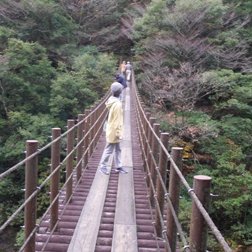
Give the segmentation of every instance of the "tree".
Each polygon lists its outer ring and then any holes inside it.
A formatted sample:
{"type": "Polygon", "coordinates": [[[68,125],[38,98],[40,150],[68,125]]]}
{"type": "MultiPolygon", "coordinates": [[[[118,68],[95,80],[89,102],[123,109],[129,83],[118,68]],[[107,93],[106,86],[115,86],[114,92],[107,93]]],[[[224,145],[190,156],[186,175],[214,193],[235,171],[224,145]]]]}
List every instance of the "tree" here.
{"type": "MultiPolygon", "coordinates": [[[[244,27],[249,21],[249,19],[238,19],[236,14],[219,0],[213,0],[205,2],[199,1],[176,1],[172,8],[167,7],[162,0],[153,2],[153,3],[144,16],[136,22],[135,27],[136,50],[139,66],[145,74],[142,83],[142,87],[146,89],[148,94],[154,98],[150,100],[156,100],[155,94],[159,95],[164,90],[171,89],[172,83],[167,81],[178,78],[172,74],[183,76],[184,66],[188,66],[188,74],[187,83],[190,78],[190,89],[197,89],[198,83],[198,75],[208,69],[227,68],[244,72],[250,72],[252,59],[248,56],[249,45],[247,41],[240,39],[238,27],[244,27]],[[158,92],[152,92],[154,88],[158,92]],[[236,27],[231,29],[232,26],[236,27]],[[154,84],[155,87],[151,88],[154,84]]],[[[172,94],[175,94],[179,88],[172,90],[172,94]]],[[[167,93],[168,97],[163,97],[169,100],[171,95],[167,93]]],[[[203,95],[200,91],[198,99],[203,95]]],[[[188,87],[189,83],[182,84],[188,87]]],[[[185,95],[184,99],[186,102],[187,98],[185,95]]],[[[204,93],[209,94],[209,92],[204,93]]]]}
{"type": "Polygon", "coordinates": [[[129,54],[132,41],[122,32],[123,26],[121,23],[121,20],[126,10],[129,9],[134,1],[118,0],[108,0],[78,1],[63,0],[61,3],[62,7],[66,10],[79,26],[78,32],[76,35],[78,39],[78,45],[94,45],[102,51],[107,51],[114,52],[120,54],[129,54]]]}
{"type": "MultiPolygon", "coordinates": [[[[229,133],[225,128],[223,136],[219,135],[218,138],[208,141],[208,144],[205,143],[204,149],[209,153],[216,162],[214,162],[210,169],[201,170],[206,166],[201,165],[201,169],[197,170],[198,175],[203,173],[212,177],[213,189],[214,194],[219,196],[213,200],[211,215],[215,223],[221,223],[219,227],[222,233],[229,237],[238,244],[246,245],[251,244],[251,238],[252,240],[250,225],[252,220],[251,203],[251,195],[252,189],[251,185],[252,181],[252,176],[251,172],[247,171],[243,163],[244,155],[240,147],[228,137],[229,133]]],[[[237,117],[237,123],[242,123],[237,117]]],[[[238,133],[240,131],[233,128],[231,129],[234,130],[238,133]]],[[[219,128],[223,128],[221,124],[219,128]]]]}
{"type": "Polygon", "coordinates": [[[74,60],[73,68],[71,72],[59,72],[57,79],[53,82],[50,102],[51,114],[56,117],[65,122],[68,118],[75,118],[77,114],[85,112],[83,111],[98,98],[103,96],[107,90],[113,79],[114,74],[113,69],[115,65],[115,61],[112,56],[105,54],[100,54],[95,47],[87,47],[83,49],[83,54],[78,56],[74,60]]]}
{"type": "Polygon", "coordinates": [[[23,110],[35,114],[39,111],[44,112],[48,112],[48,104],[50,96],[50,87],[51,79],[55,76],[55,71],[51,65],[50,61],[47,58],[45,48],[36,43],[30,43],[15,39],[10,39],[4,55],[3,57],[4,61],[1,67],[0,81],[1,93],[1,105],[0,112],[3,117],[7,118],[10,111],[21,111],[23,110]],[[25,102],[29,100],[29,103],[25,102]]]}

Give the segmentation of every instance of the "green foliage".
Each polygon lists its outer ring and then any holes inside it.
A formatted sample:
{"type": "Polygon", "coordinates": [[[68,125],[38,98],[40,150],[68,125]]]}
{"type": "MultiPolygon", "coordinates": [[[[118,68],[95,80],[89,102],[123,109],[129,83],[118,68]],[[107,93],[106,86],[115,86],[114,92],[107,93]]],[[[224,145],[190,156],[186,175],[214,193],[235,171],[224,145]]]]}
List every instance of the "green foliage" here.
{"type": "Polygon", "coordinates": [[[212,117],[203,112],[199,111],[190,111],[192,112],[183,113],[183,116],[185,116],[186,124],[189,125],[195,125],[206,132],[202,137],[212,136],[212,137],[216,136],[219,132],[219,131],[217,128],[218,123],[210,118],[212,117]]]}
{"type": "Polygon", "coordinates": [[[162,18],[159,18],[164,16],[166,12],[166,2],[168,1],[162,0],[155,0],[157,1],[152,1],[148,6],[146,11],[142,18],[137,19],[135,22],[134,26],[135,32],[134,36],[135,40],[146,39],[144,38],[149,37],[159,32],[162,24],[162,18]]]}
{"type": "Polygon", "coordinates": [[[37,0],[32,2],[28,1],[24,1],[24,8],[27,12],[26,18],[19,28],[20,33],[20,37],[25,40],[33,41],[37,41],[43,45],[49,47],[49,48],[61,45],[62,44],[70,43],[74,38],[74,33],[76,26],[71,19],[58,3],[52,1],[44,0],[37,0]]]}
{"type": "Polygon", "coordinates": [[[209,81],[216,81],[220,83],[224,83],[222,91],[219,92],[212,96],[211,97],[212,101],[215,101],[215,109],[214,116],[217,118],[221,118],[227,115],[234,115],[238,117],[237,121],[236,125],[239,125],[238,119],[244,121],[246,126],[245,127],[249,128],[251,123],[252,113],[252,75],[243,75],[239,73],[234,73],[226,71],[220,71],[209,81]],[[245,120],[239,118],[241,118],[248,118],[245,120]]]}
{"type": "Polygon", "coordinates": [[[75,118],[78,113],[83,113],[85,108],[86,108],[98,98],[104,95],[112,81],[112,77],[114,74],[113,69],[115,66],[115,61],[111,55],[98,53],[97,49],[93,47],[87,47],[89,48],[83,49],[84,53],[74,59],[73,70],[72,72],[59,73],[57,79],[53,82],[51,94],[50,105],[52,115],[59,118],[63,121],[71,118],[75,118]]]}
{"type": "Polygon", "coordinates": [[[240,39],[240,35],[238,30],[226,30],[228,31],[219,32],[215,38],[210,38],[209,41],[216,44],[222,48],[228,47],[231,48],[239,44],[240,39]]]}
{"type": "Polygon", "coordinates": [[[243,75],[240,73],[235,73],[231,70],[223,69],[219,70],[217,70],[207,71],[203,73],[202,78],[204,82],[208,82],[210,85],[214,85],[219,87],[218,92],[210,96],[210,99],[214,101],[214,102],[226,100],[232,97],[234,88],[235,86],[239,86],[249,82],[249,75],[243,75]]]}
{"type": "Polygon", "coordinates": [[[244,148],[248,148],[248,152],[249,151],[249,147],[252,139],[251,133],[252,135],[252,120],[248,118],[246,118],[234,117],[230,115],[222,118],[219,124],[220,125],[219,127],[223,135],[226,136],[236,143],[243,147],[244,148]]]}
{"type": "MultiPolygon", "coordinates": [[[[246,170],[243,163],[244,155],[240,147],[231,140],[226,137],[228,136],[219,136],[218,138],[210,140],[207,145],[206,141],[204,145],[205,152],[211,155],[215,162],[206,174],[212,177],[213,190],[215,194],[220,195],[212,202],[212,216],[216,224],[221,223],[220,229],[225,233],[237,241],[244,244],[248,242],[247,238],[251,236],[243,230],[242,235],[247,239],[243,240],[237,237],[233,236],[233,229],[240,232],[240,224],[245,225],[252,219],[250,208],[252,197],[252,174],[246,170]]],[[[196,172],[202,175],[202,168],[196,172]]]]}
{"type": "Polygon", "coordinates": [[[16,240],[15,246],[19,248],[22,246],[25,240],[25,234],[23,229],[20,229],[18,233],[17,231],[16,240]]]}
{"type": "Polygon", "coordinates": [[[75,118],[78,113],[83,113],[85,108],[89,105],[93,103],[97,97],[95,93],[89,89],[85,80],[81,80],[76,76],[62,73],[62,75],[59,75],[57,79],[53,82],[52,86],[51,99],[50,101],[51,113],[54,117],[58,117],[60,120],[65,121],[68,119],[75,118]]]}
{"type": "Polygon", "coordinates": [[[172,105],[178,107],[184,107],[183,102],[189,104],[188,97],[192,97],[197,101],[208,96],[213,93],[222,95],[225,89],[221,82],[210,82],[210,86],[207,82],[202,81],[199,77],[210,71],[214,71],[221,68],[228,69],[225,71],[239,70],[246,72],[250,72],[250,67],[249,50],[250,46],[248,38],[241,37],[240,32],[245,26],[246,22],[242,22],[243,18],[239,18],[228,5],[224,5],[222,1],[216,0],[200,1],[202,0],[192,1],[178,0],[172,6],[166,5],[161,1],[152,1],[142,18],[137,19],[135,23],[134,30],[136,44],[135,47],[136,58],[139,62],[140,71],[144,73],[144,77],[141,81],[142,88],[148,92],[150,96],[155,98],[159,96],[160,92],[164,91],[163,100],[182,94],[182,99],[177,99],[177,103],[172,105]],[[185,73],[187,73],[187,80],[182,86],[185,73]],[[192,92],[191,90],[199,90],[199,93],[192,92]],[[234,17],[240,20],[237,24],[234,17]],[[157,20],[154,18],[158,16],[157,20]]]}
{"type": "Polygon", "coordinates": [[[219,70],[213,71],[208,72],[208,73],[211,78],[209,81],[214,81],[219,82],[222,86],[223,84],[225,88],[232,89],[231,91],[235,91],[234,88],[238,87],[251,85],[252,79],[252,75],[250,74],[246,74],[236,73],[231,70],[223,69],[219,70]]]}
{"type": "Polygon", "coordinates": [[[4,70],[0,73],[1,83],[1,103],[5,106],[1,106],[0,113],[7,118],[9,111],[24,111],[32,113],[37,113],[37,111],[44,112],[48,112],[48,105],[50,94],[50,87],[51,79],[55,76],[55,71],[52,67],[50,62],[47,58],[45,49],[36,43],[30,43],[15,39],[9,39],[8,47],[5,51],[5,55],[8,60],[4,64],[2,70],[4,70]]]}
{"type": "Polygon", "coordinates": [[[51,133],[51,129],[54,125],[54,121],[50,115],[45,115],[41,114],[35,115],[28,114],[24,112],[9,112],[9,120],[7,124],[8,130],[12,134],[6,134],[4,139],[2,139],[2,143],[0,147],[0,161],[5,159],[4,163],[8,164],[8,162],[13,163],[18,159],[22,158],[25,148],[25,142],[28,140],[38,140],[40,145],[43,146],[47,142],[49,137],[51,133]]]}
{"type": "Polygon", "coordinates": [[[222,15],[226,9],[220,0],[210,0],[206,1],[196,0],[177,0],[170,9],[170,5],[167,5],[167,1],[161,0],[157,0],[151,2],[142,18],[137,19],[134,24],[134,30],[135,40],[144,46],[150,37],[156,36],[160,37],[168,35],[170,40],[173,35],[186,35],[191,33],[190,22],[198,22],[190,19],[192,15],[196,15],[200,11],[206,12],[202,20],[200,20],[202,27],[203,25],[206,33],[206,30],[212,31],[214,27],[222,23],[222,15]]]}
{"type": "Polygon", "coordinates": [[[179,220],[182,226],[183,230],[184,231],[188,233],[189,233],[190,225],[191,211],[192,205],[191,201],[183,197],[180,201],[179,210],[179,220]]]}
{"type": "Polygon", "coordinates": [[[232,6],[236,6],[235,7],[238,12],[238,13],[243,14],[251,14],[252,6],[252,4],[250,0],[224,0],[223,2],[226,4],[228,4],[232,6]]]}
{"type": "Polygon", "coordinates": [[[5,49],[7,46],[8,40],[9,38],[14,36],[15,33],[14,30],[13,30],[9,28],[4,26],[0,26],[0,51],[5,49]]]}
{"type": "MultiPolygon", "coordinates": [[[[37,218],[40,219],[40,218],[44,213],[50,204],[50,196],[48,193],[50,190],[50,184],[48,181],[48,183],[44,185],[42,189],[40,191],[37,197],[37,218]]],[[[41,185],[50,174],[51,173],[50,164],[51,160],[49,157],[45,157],[39,162],[38,175],[38,185],[41,185]]]]}
{"type": "MultiPolygon", "coordinates": [[[[251,211],[247,211],[249,212],[249,216],[248,220],[244,223],[240,223],[236,224],[231,227],[232,234],[231,235],[232,239],[237,241],[238,243],[246,245],[251,245],[252,243],[252,215],[251,211]]],[[[249,205],[247,206],[251,208],[251,205],[249,205]]]]}
{"type": "Polygon", "coordinates": [[[86,81],[89,87],[94,90],[98,93],[99,97],[103,96],[105,92],[108,88],[113,80],[113,77],[117,71],[115,58],[111,55],[105,53],[103,54],[97,52],[92,49],[94,51],[90,53],[88,52],[81,55],[76,58],[73,67],[76,72],[76,75],[86,81]]]}
{"type": "MultiPolygon", "coordinates": [[[[25,193],[21,191],[21,187],[17,184],[20,184],[24,182],[24,177],[22,176],[22,172],[19,172],[17,175],[10,177],[4,179],[0,181],[0,224],[3,224],[12,213],[17,209],[16,204],[21,204],[23,199],[24,194],[25,193]]],[[[22,220],[21,216],[18,216],[12,224],[13,225],[20,225],[22,224],[22,220]]]]}
{"type": "Polygon", "coordinates": [[[161,121],[160,124],[161,129],[165,131],[170,133],[170,135],[176,137],[177,134],[181,138],[190,139],[193,141],[193,144],[197,144],[199,141],[199,145],[205,141],[216,138],[219,134],[220,130],[218,127],[218,122],[214,120],[207,114],[200,111],[191,111],[184,113],[176,113],[173,118],[173,122],[169,123],[166,121],[161,121]]]}
{"type": "Polygon", "coordinates": [[[160,127],[162,132],[171,132],[172,131],[172,127],[169,123],[168,124],[166,120],[161,120],[160,123],[160,127]]]}
{"type": "MultiPolygon", "coordinates": [[[[192,175],[197,174],[204,174],[212,177],[212,192],[220,196],[213,198],[211,206],[211,216],[223,234],[233,240],[240,244],[246,245],[251,244],[250,225],[252,218],[251,208],[252,194],[252,175],[250,171],[246,169],[246,161],[245,157],[250,154],[252,128],[251,119],[242,114],[244,117],[239,117],[231,115],[222,116],[220,120],[215,120],[205,113],[193,111],[189,113],[182,113],[185,115],[184,122],[184,128],[193,129],[197,129],[197,135],[193,136],[194,147],[194,152],[204,155],[209,159],[202,163],[195,163],[195,173],[187,176],[187,180],[190,180],[192,175]]],[[[186,208],[182,208],[180,215],[185,229],[188,229],[189,221],[186,208]]],[[[233,95],[232,90],[236,90],[236,84],[246,83],[238,77],[237,81],[233,80],[233,84],[230,86],[228,98],[233,95]]],[[[216,242],[212,239],[210,244],[216,246],[216,242]]],[[[183,128],[177,133],[180,134],[183,132],[183,128]]],[[[195,157],[197,160],[197,153],[195,157]]],[[[173,130],[173,133],[177,131],[173,130]]]]}
{"type": "MultiPolygon", "coordinates": [[[[216,27],[222,24],[222,17],[225,12],[226,8],[223,4],[221,0],[210,0],[206,1],[198,0],[189,1],[185,0],[177,0],[176,3],[175,7],[171,14],[167,17],[168,23],[173,24],[179,25],[179,29],[183,29],[183,32],[187,32],[184,30],[187,26],[186,22],[187,22],[190,15],[194,15],[200,10],[205,13],[204,17],[201,21],[203,26],[204,26],[204,32],[211,31],[212,31],[213,27],[216,27]]],[[[173,32],[178,32],[173,28],[176,28],[172,26],[169,27],[172,28],[173,32]]],[[[207,35],[211,38],[211,33],[207,35]]],[[[190,30],[186,31],[190,33],[190,30]]],[[[195,22],[197,22],[196,19],[195,22]]]]}
{"type": "MultiPolygon", "coordinates": [[[[1,5],[0,48],[0,153],[0,174],[24,158],[25,144],[26,140],[35,139],[39,141],[39,145],[43,146],[48,142],[52,127],[63,127],[66,123],[66,119],[74,118],[97,99],[104,95],[114,78],[117,63],[113,55],[99,52],[95,47],[83,47],[82,44],[90,44],[95,37],[101,38],[103,51],[109,48],[116,50],[113,43],[126,44],[125,48],[131,44],[119,33],[119,25],[115,24],[122,15],[117,10],[122,11],[129,3],[123,0],[112,5],[110,11],[101,6],[103,10],[96,19],[96,4],[94,8],[95,15],[89,17],[90,13],[83,13],[74,20],[71,15],[74,10],[80,11],[79,4],[68,1],[44,0],[33,0],[10,1],[2,0],[1,5]],[[81,19],[88,23],[82,23],[82,28],[78,23],[81,19]],[[103,15],[104,10],[109,14],[103,15]]],[[[0,224],[12,214],[23,201],[24,175],[23,166],[17,172],[6,179],[0,181],[0,224]]],[[[49,205],[49,197],[45,192],[49,190],[47,185],[38,196],[38,218],[49,205]]],[[[47,161],[44,156],[40,156],[39,173],[39,184],[50,172],[47,161]]],[[[23,224],[23,218],[19,215],[12,225],[19,227],[23,224]]],[[[17,234],[17,247],[23,243],[23,230],[17,234]]],[[[125,51],[120,47],[117,51],[125,51]]],[[[95,41],[99,44],[99,38],[95,41]]],[[[46,156],[49,153],[42,153],[46,156]]]]}

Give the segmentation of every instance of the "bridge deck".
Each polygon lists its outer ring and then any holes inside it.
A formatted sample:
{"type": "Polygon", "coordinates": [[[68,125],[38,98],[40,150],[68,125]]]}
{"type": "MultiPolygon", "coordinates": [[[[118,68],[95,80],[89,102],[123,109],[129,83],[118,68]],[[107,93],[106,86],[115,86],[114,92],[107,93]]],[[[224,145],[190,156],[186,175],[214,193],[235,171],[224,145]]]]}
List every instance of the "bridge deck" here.
{"type": "MultiPolygon", "coordinates": [[[[67,205],[59,221],[57,231],[50,237],[47,246],[45,243],[49,236],[49,218],[43,221],[36,236],[36,251],[42,251],[44,246],[44,251],[76,252],[93,251],[113,251],[117,252],[130,251],[164,251],[164,244],[162,240],[156,238],[154,228],[152,222],[152,212],[147,195],[148,194],[139,143],[136,124],[135,112],[130,99],[130,89],[127,87],[124,102],[124,138],[121,144],[122,150],[122,160],[124,167],[128,170],[128,174],[119,174],[114,172],[111,164],[111,171],[109,176],[100,173],[97,169],[105,144],[105,138],[103,133],[88,164],[88,169],[85,171],[80,183],[74,192],[71,203],[67,205]]],[[[63,191],[60,200],[60,209],[63,210],[64,206],[64,193],[63,191]]]]}

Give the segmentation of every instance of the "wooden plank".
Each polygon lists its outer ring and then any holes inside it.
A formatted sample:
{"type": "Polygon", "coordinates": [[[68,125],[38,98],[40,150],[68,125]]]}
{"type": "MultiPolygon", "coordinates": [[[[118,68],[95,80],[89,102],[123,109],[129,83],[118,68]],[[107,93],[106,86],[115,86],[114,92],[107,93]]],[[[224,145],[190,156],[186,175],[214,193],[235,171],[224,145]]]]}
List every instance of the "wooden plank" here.
{"type": "MultiPolygon", "coordinates": [[[[122,152],[122,160],[123,166],[130,172],[127,174],[120,174],[119,177],[116,211],[112,247],[112,251],[118,252],[123,251],[130,251],[132,252],[137,251],[137,244],[136,225],[134,191],[133,177],[132,160],[131,132],[130,123],[130,102],[129,91],[127,87],[125,101],[125,106],[124,137],[121,144],[122,152]]],[[[87,199],[76,227],[75,231],[68,249],[68,252],[93,252],[95,249],[98,232],[104,203],[109,179],[109,176],[105,176],[98,171],[97,171],[91,188],[87,199]]],[[[112,164],[112,157],[111,155],[110,164],[110,169],[112,164]]]]}
{"type": "Polygon", "coordinates": [[[118,189],[116,207],[115,217],[113,238],[111,251],[116,252],[138,252],[137,243],[136,220],[134,191],[133,172],[132,149],[131,137],[130,116],[130,103],[129,88],[127,88],[126,92],[124,116],[124,137],[122,143],[122,163],[126,170],[128,170],[128,174],[120,174],[119,177],[118,189]]]}
{"type": "Polygon", "coordinates": [[[114,240],[113,238],[112,251],[117,252],[129,252],[138,251],[137,248],[137,237],[135,233],[136,227],[132,225],[123,225],[117,224],[115,229],[114,230],[114,236],[115,236],[117,240],[114,240]]]}
{"type": "Polygon", "coordinates": [[[125,166],[126,170],[131,169],[132,169],[133,164],[132,157],[132,151],[131,142],[129,141],[125,141],[123,145],[122,143],[122,163],[124,168],[125,166]]]}
{"type": "Polygon", "coordinates": [[[115,220],[115,224],[134,225],[135,225],[136,221],[135,210],[134,186],[133,179],[133,173],[132,168],[127,167],[126,169],[128,170],[128,174],[120,174],[119,179],[117,197],[116,207],[115,220]]]}
{"type": "MultiPolygon", "coordinates": [[[[109,179],[109,175],[102,174],[97,170],[93,183],[82,211],[73,236],[67,251],[70,252],[90,252],[95,250],[95,247],[102,213],[109,179]]],[[[112,156],[109,162],[111,166],[112,163],[112,156]]]]}

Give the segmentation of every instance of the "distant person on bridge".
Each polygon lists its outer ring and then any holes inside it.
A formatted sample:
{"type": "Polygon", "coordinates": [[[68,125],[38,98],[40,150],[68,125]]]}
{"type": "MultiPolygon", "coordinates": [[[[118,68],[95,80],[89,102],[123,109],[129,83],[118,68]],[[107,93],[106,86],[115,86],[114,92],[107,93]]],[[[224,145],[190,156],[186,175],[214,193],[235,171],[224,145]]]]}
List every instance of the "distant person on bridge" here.
{"type": "Polygon", "coordinates": [[[125,77],[126,71],[125,73],[126,69],[126,63],[127,62],[123,61],[120,66],[120,70],[121,74],[123,74],[125,77]]]}
{"type": "Polygon", "coordinates": [[[132,80],[131,79],[132,65],[131,65],[129,61],[128,61],[125,67],[126,69],[126,80],[128,81],[132,80]]]}
{"type": "Polygon", "coordinates": [[[126,88],[127,86],[126,80],[123,74],[119,73],[121,74],[116,74],[116,78],[115,76],[116,81],[122,84],[123,88],[126,88]]]}
{"type": "Polygon", "coordinates": [[[106,128],[106,139],[107,143],[105,148],[100,162],[100,166],[99,170],[104,174],[108,175],[109,173],[107,166],[108,166],[108,161],[111,155],[115,150],[114,157],[115,171],[122,173],[127,173],[127,171],[123,169],[122,165],[121,156],[121,151],[120,142],[122,138],[123,122],[123,114],[122,103],[119,98],[123,88],[122,84],[118,82],[114,82],[111,86],[112,95],[106,103],[106,107],[107,107],[109,111],[107,123],[106,128]]]}
{"type": "Polygon", "coordinates": [[[116,74],[115,79],[115,80],[121,84],[123,89],[119,97],[120,100],[123,101],[124,93],[123,93],[125,88],[127,87],[126,79],[125,79],[124,75],[120,73],[121,74],[116,74]]]}

